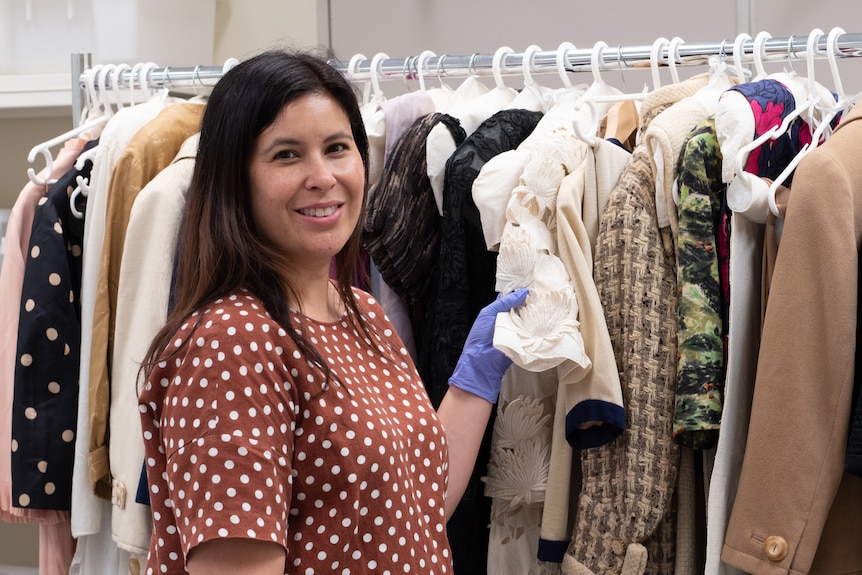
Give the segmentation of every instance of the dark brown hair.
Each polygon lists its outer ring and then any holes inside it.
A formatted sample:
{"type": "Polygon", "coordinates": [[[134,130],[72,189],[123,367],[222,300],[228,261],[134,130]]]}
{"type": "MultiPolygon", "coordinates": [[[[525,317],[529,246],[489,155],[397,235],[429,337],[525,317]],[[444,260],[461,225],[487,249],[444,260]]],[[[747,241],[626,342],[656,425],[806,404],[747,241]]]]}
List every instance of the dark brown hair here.
{"type": "MultiPolygon", "coordinates": [[[[300,97],[309,94],[324,94],[333,98],[347,115],[355,142],[365,167],[366,187],[368,176],[368,140],[353,87],[342,75],[322,58],[311,54],[270,50],[237,64],[218,81],[209,97],[203,116],[196,162],[178,236],[174,306],[162,328],[153,339],[142,366],[145,377],[163,357],[175,333],[189,316],[217,299],[246,287],[260,298],[272,318],[284,328],[306,358],[319,366],[330,380],[330,370],[313,345],[291,327],[290,302],[297,302],[296,293],[282,271],[289,262],[256,228],[251,214],[249,166],[256,139],[262,131],[272,124],[285,106],[300,97]]],[[[360,235],[365,208],[364,201],[361,215],[352,235],[336,256],[337,284],[340,298],[368,338],[369,329],[359,312],[352,290],[360,248],[360,235]]]]}

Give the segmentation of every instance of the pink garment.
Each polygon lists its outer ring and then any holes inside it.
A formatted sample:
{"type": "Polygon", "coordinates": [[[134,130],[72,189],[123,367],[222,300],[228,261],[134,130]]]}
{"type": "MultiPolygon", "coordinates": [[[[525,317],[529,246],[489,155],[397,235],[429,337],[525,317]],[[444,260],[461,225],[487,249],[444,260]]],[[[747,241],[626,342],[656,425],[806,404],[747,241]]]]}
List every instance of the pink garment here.
{"type": "Polygon", "coordinates": [[[41,522],[39,528],[39,575],[69,575],[75,549],[76,542],[71,535],[71,518],[67,518],[54,523],[41,522]]]}
{"type": "MultiPolygon", "coordinates": [[[[418,119],[435,111],[434,102],[427,92],[421,91],[407,93],[385,101],[380,104],[385,116],[386,128],[384,160],[388,157],[403,133],[418,119]]],[[[417,351],[408,310],[403,300],[384,282],[375,269],[372,274],[378,277],[370,283],[375,286],[375,294],[412,358],[417,359],[417,351]]]]}
{"type": "MultiPolygon", "coordinates": [[[[19,320],[19,311],[25,264],[36,205],[48,190],[29,181],[21,191],[12,209],[6,232],[6,242],[0,277],[0,342],[16,342],[19,320]]],[[[14,507],[12,501],[11,452],[7,449],[0,449],[0,520],[7,522],[40,522],[40,565],[46,566],[40,571],[41,575],[68,574],[68,567],[71,563],[73,542],[69,522],[70,514],[68,510],[42,510],[14,507]]],[[[11,428],[16,345],[7,344],[0,347],[0,436],[0,445],[9,446],[11,442],[11,428]]],[[[67,142],[53,163],[54,177],[62,174],[70,169],[87,140],[74,139],[67,142]]],[[[46,175],[43,169],[38,178],[43,179],[46,175]]]]}
{"type": "Polygon", "coordinates": [[[381,106],[386,119],[386,134],[384,158],[388,158],[392,149],[402,134],[419,118],[435,111],[434,103],[430,96],[424,90],[405,94],[382,102],[381,106]]]}

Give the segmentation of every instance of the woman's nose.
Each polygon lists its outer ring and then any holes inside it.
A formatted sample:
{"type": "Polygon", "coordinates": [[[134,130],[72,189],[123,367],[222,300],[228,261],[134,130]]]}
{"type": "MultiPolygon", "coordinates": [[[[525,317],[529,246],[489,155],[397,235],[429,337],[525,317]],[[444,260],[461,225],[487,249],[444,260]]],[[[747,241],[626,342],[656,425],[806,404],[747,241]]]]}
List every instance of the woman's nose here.
{"type": "Polygon", "coordinates": [[[315,157],[309,159],[309,170],[307,175],[306,184],[310,189],[319,189],[328,190],[334,185],[336,180],[333,165],[324,157],[315,157]]]}

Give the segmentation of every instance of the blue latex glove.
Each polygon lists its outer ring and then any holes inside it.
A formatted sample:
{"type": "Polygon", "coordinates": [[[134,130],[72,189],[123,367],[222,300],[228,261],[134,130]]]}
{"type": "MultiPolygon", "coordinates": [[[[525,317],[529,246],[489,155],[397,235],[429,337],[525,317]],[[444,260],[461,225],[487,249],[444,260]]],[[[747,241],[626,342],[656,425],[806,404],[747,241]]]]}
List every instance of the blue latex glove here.
{"type": "Polygon", "coordinates": [[[528,295],[528,289],[523,288],[498,298],[480,311],[470,330],[461,355],[449,380],[449,384],[481,397],[491,403],[496,403],[502,383],[502,378],[512,362],[504,353],[493,347],[493,336],[497,314],[509,310],[522,304],[528,295]]]}

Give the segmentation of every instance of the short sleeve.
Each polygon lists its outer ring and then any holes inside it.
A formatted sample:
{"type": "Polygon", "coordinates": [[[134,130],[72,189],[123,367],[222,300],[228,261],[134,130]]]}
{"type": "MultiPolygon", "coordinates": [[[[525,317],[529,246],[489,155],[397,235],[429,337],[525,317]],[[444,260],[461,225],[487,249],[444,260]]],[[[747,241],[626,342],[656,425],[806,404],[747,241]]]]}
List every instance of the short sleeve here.
{"type": "Polygon", "coordinates": [[[187,444],[168,458],[166,476],[173,505],[174,518],[185,556],[195,546],[207,540],[223,538],[249,538],[275,542],[287,548],[287,522],[291,493],[290,454],[281,453],[252,438],[238,438],[229,434],[204,436],[187,444]]]}
{"type": "Polygon", "coordinates": [[[292,467],[299,401],[295,381],[298,372],[284,365],[293,355],[278,344],[289,340],[287,333],[252,303],[227,301],[212,310],[183,346],[180,336],[174,344],[181,348],[181,353],[161,364],[150,376],[148,385],[163,388],[157,416],[163,465],[148,452],[150,471],[164,467],[164,474],[160,481],[150,480],[151,499],[160,498],[171,511],[184,556],[200,542],[218,538],[248,538],[275,542],[286,547],[287,521],[292,493],[292,467]]]}

